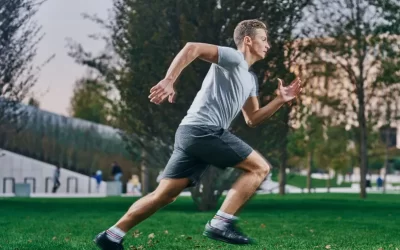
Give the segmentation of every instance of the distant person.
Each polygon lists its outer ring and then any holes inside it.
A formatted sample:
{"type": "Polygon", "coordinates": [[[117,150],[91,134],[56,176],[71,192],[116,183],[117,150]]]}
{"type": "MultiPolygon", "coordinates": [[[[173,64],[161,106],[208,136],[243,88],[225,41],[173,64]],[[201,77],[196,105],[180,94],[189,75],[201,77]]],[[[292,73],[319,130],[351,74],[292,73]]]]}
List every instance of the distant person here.
{"type": "Polygon", "coordinates": [[[114,161],[112,165],[112,175],[115,181],[120,181],[123,174],[121,167],[117,164],[118,163],[114,161]]]}
{"type": "Polygon", "coordinates": [[[378,176],[377,181],[376,180],[377,183],[377,187],[379,191],[383,186],[383,179],[379,176],[378,176]]]}
{"type": "Polygon", "coordinates": [[[100,170],[96,171],[96,173],[94,177],[96,180],[96,187],[97,193],[99,193],[100,187],[102,180],[102,172],[103,171],[100,170]]]}
{"type": "Polygon", "coordinates": [[[61,184],[59,180],[60,176],[60,169],[62,169],[58,166],[57,166],[54,172],[53,177],[53,181],[54,185],[53,186],[52,193],[56,193],[61,184]]]}
{"type": "Polygon", "coordinates": [[[141,184],[139,180],[139,177],[136,175],[132,175],[131,179],[129,180],[129,184],[131,193],[136,194],[141,194],[141,184]]]}
{"type": "Polygon", "coordinates": [[[371,182],[371,174],[367,174],[366,179],[366,186],[367,188],[371,188],[372,187],[371,182]]]}

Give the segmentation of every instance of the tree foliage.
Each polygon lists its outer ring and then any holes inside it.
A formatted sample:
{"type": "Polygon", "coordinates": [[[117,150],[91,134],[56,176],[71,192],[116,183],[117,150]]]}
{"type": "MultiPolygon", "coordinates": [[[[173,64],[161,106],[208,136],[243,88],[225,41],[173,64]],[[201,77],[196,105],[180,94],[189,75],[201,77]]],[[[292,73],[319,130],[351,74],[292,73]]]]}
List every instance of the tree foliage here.
{"type": "MultiPolygon", "coordinates": [[[[314,168],[315,164],[315,155],[317,150],[324,142],[324,118],[315,113],[311,113],[306,116],[303,124],[301,124],[299,128],[294,130],[289,134],[288,141],[288,150],[292,159],[298,159],[294,162],[299,166],[305,166],[307,169],[307,186],[308,192],[311,192],[312,184],[311,173],[314,168]]],[[[303,107],[303,111],[307,108],[303,107]]]]}
{"type": "MultiPolygon", "coordinates": [[[[238,22],[244,19],[256,18],[263,20],[268,24],[270,39],[273,49],[266,60],[255,65],[253,69],[259,77],[261,102],[264,105],[272,99],[277,85],[276,76],[289,82],[295,77],[290,72],[290,59],[287,55],[286,45],[294,39],[293,30],[297,22],[302,18],[301,11],[310,1],[289,1],[285,3],[273,0],[252,2],[222,1],[165,1],[152,3],[151,7],[146,0],[115,0],[112,19],[107,21],[92,17],[90,18],[105,27],[108,33],[107,39],[111,53],[93,57],[78,45],[72,47],[71,54],[78,62],[95,68],[109,83],[113,84],[120,94],[118,124],[125,132],[132,149],[139,145],[146,153],[146,163],[153,168],[164,168],[173,148],[175,130],[186,113],[210,66],[207,62],[197,60],[187,67],[178,79],[177,88],[178,96],[175,105],[166,104],[158,106],[150,103],[148,97],[150,88],[163,78],[173,58],[187,42],[195,41],[233,47],[233,30],[238,22]]],[[[280,159],[285,170],[286,153],[286,137],[289,130],[290,107],[286,107],[267,124],[250,133],[244,132],[245,125],[241,116],[231,129],[264,154],[274,152],[273,156],[280,159]],[[260,140],[260,135],[267,139],[260,140]]],[[[201,184],[210,190],[221,189],[223,185],[204,177],[201,184]]],[[[198,189],[193,191],[195,201],[199,203],[201,191],[198,189]]],[[[201,194],[203,201],[210,192],[201,194]]],[[[235,171],[227,176],[237,176],[235,171]]]]}
{"type": "Polygon", "coordinates": [[[40,34],[41,28],[34,22],[33,17],[42,3],[34,0],[1,0],[0,3],[0,89],[0,96],[9,100],[16,101],[20,101],[24,99],[29,90],[37,80],[32,62],[36,54],[36,46],[43,36],[40,34]]]}
{"type": "Polygon", "coordinates": [[[96,123],[107,125],[111,123],[111,109],[109,101],[109,91],[107,87],[104,83],[99,80],[88,78],[82,78],[76,82],[72,98],[71,97],[70,112],[71,116],[73,117],[82,119],[96,123]]]}
{"type": "Polygon", "coordinates": [[[7,131],[7,133],[15,133],[22,129],[22,127],[10,127],[5,124],[27,114],[16,105],[26,98],[30,90],[37,80],[37,75],[41,68],[46,62],[42,65],[34,68],[33,61],[37,53],[37,46],[43,36],[41,32],[41,27],[32,19],[44,1],[34,0],[0,0],[0,130],[7,131]]]}
{"type": "Polygon", "coordinates": [[[39,108],[40,107],[40,103],[39,100],[32,96],[32,98],[31,96],[28,100],[28,105],[32,106],[36,108],[39,108]]]}
{"type": "Polygon", "coordinates": [[[315,1],[314,7],[309,9],[309,22],[315,24],[306,32],[311,39],[304,42],[310,45],[313,56],[313,63],[317,65],[325,65],[330,67],[337,77],[328,83],[334,87],[329,96],[330,102],[334,104],[341,114],[338,118],[342,121],[355,128],[357,147],[359,151],[359,161],[361,172],[361,189],[360,196],[366,198],[366,177],[368,162],[367,137],[369,125],[373,125],[379,112],[376,105],[379,100],[380,81],[378,76],[383,66],[382,62],[387,53],[394,52],[393,48],[398,47],[399,39],[395,35],[399,31],[392,25],[399,22],[396,12],[400,7],[397,1],[338,0],[330,1],[315,1]]]}

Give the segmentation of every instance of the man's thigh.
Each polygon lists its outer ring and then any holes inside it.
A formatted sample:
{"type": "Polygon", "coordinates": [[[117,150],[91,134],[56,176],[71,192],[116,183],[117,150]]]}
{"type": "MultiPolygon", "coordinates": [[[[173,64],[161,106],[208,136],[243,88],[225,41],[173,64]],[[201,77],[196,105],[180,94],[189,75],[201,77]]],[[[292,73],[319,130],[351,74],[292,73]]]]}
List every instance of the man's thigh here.
{"type": "Polygon", "coordinates": [[[187,154],[203,162],[220,168],[233,167],[246,159],[254,150],[246,143],[236,136],[224,129],[216,127],[206,126],[201,126],[199,127],[186,128],[187,132],[184,140],[180,141],[179,146],[184,149],[187,154]]]}
{"type": "Polygon", "coordinates": [[[268,161],[268,160],[264,158],[261,154],[254,150],[253,150],[246,159],[245,159],[233,167],[246,171],[249,171],[260,170],[263,172],[268,171],[266,172],[271,172],[272,166],[268,161]]]}
{"type": "Polygon", "coordinates": [[[199,181],[202,175],[208,166],[212,165],[220,168],[233,167],[237,166],[248,158],[254,150],[246,143],[236,136],[224,129],[213,126],[189,126],[185,125],[179,127],[176,133],[175,140],[174,150],[161,177],[164,178],[190,178],[190,186],[196,185],[199,181]]]}
{"type": "Polygon", "coordinates": [[[186,178],[190,180],[188,186],[189,188],[198,184],[202,175],[207,168],[208,164],[188,154],[179,148],[175,148],[161,176],[161,180],[166,179],[179,179],[186,178]]]}

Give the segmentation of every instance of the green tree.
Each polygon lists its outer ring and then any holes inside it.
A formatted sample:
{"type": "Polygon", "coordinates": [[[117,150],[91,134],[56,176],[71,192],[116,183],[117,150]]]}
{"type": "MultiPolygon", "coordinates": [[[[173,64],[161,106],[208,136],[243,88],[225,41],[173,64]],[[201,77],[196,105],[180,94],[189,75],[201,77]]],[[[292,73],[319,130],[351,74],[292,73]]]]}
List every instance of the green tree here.
{"type": "MultiPolygon", "coordinates": [[[[274,50],[265,61],[253,68],[261,80],[261,97],[272,95],[277,86],[276,76],[289,81],[294,78],[285,64],[290,61],[285,55],[285,45],[292,37],[291,33],[296,23],[301,17],[301,9],[307,1],[290,1],[289,7],[278,1],[258,1],[251,4],[234,1],[223,1],[219,7],[218,1],[171,1],[173,0],[152,3],[151,8],[148,2],[143,0],[115,0],[113,9],[114,17],[110,22],[91,18],[105,27],[109,33],[110,54],[103,54],[97,57],[92,57],[79,45],[72,46],[71,54],[78,62],[97,69],[106,82],[112,83],[121,95],[118,104],[118,126],[124,130],[130,149],[143,148],[143,168],[160,169],[164,167],[172,151],[175,130],[186,113],[210,66],[208,63],[197,60],[184,70],[178,81],[177,88],[178,93],[177,102],[173,105],[154,105],[149,102],[148,97],[150,88],[163,78],[173,58],[187,42],[193,41],[232,46],[232,36],[235,25],[241,20],[251,18],[260,18],[269,23],[270,37],[274,50]],[[271,78],[264,78],[268,73],[271,78]]],[[[258,129],[257,133],[274,142],[267,145],[251,139],[253,145],[266,153],[272,148],[276,153],[282,149],[286,152],[286,140],[281,144],[281,138],[286,138],[290,108],[285,107],[283,113],[277,114],[269,127],[270,134],[266,137],[267,130],[258,129]]],[[[208,193],[198,189],[192,190],[196,205],[218,200],[221,191],[212,199],[207,198],[215,193],[211,190],[223,190],[224,181],[216,182],[204,177],[200,186],[207,186],[208,193]]],[[[239,122],[231,128],[240,134],[244,127],[243,118],[238,118],[239,122]]],[[[275,153],[282,159],[284,170],[287,155],[275,153]]],[[[235,172],[228,171],[226,180],[236,176],[235,172]]],[[[217,204],[206,205],[201,209],[208,210],[217,204]]],[[[263,106],[272,98],[262,98],[263,106]]],[[[205,176],[216,176],[206,172],[205,176]]],[[[248,133],[247,138],[254,134],[248,133]]],[[[212,168],[208,171],[218,171],[212,168]]],[[[282,181],[284,186],[284,175],[282,181]]]]}
{"type": "Polygon", "coordinates": [[[33,18],[43,1],[31,0],[0,0],[0,129],[1,133],[0,138],[3,145],[9,143],[4,138],[9,138],[8,134],[20,131],[24,127],[9,126],[9,121],[18,119],[28,114],[18,107],[18,103],[25,99],[31,88],[36,82],[38,73],[41,67],[34,67],[33,61],[37,53],[37,46],[43,36],[41,33],[41,27],[35,22],[33,18]]]}
{"type": "Polygon", "coordinates": [[[396,147],[396,145],[391,145],[390,140],[391,132],[392,130],[396,131],[399,125],[398,121],[400,120],[400,102],[399,98],[400,94],[400,62],[399,58],[400,54],[400,42],[397,43],[385,48],[380,70],[377,80],[380,88],[380,101],[377,106],[381,108],[378,117],[384,121],[384,126],[382,129],[384,135],[382,141],[384,144],[385,151],[384,156],[384,166],[385,168],[383,192],[386,193],[387,174],[389,170],[390,154],[390,147],[396,147]]]}
{"type": "Polygon", "coordinates": [[[110,121],[110,117],[111,113],[109,99],[109,91],[106,85],[99,80],[87,78],[84,78],[77,81],[74,88],[73,95],[71,99],[70,110],[70,114],[72,117],[79,118],[101,124],[108,124],[110,121]]]}
{"type": "Polygon", "coordinates": [[[379,98],[376,94],[379,86],[375,71],[381,67],[382,57],[389,48],[398,43],[398,39],[388,35],[398,33],[398,28],[394,28],[393,24],[399,22],[398,17],[394,13],[398,12],[400,6],[397,1],[337,0],[315,1],[314,7],[309,10],[310,22],[315,23],[309,31],[309,35],[315,38],[309,43],[319,51],[314,51],[315,62],[332,65],[339,76],[336,81],[330,83],[336,86],[336,90],[330,98],[341,104],[342,118],[346,118],[346,122],[356,128],[357,147],[359,151],[359,161],[361,172],[360,197],[366,198],[366,178],[368,162],[367,137],[368,121],[372,122],[377,111],[374,105],[379,98]]]}
{"type": "MultiPolygon", "coordinates": [[[[350,136],[350,132],[346,130],[344,126],[326,126],[324,130],[324,138],[323,142],[320,146],[316,148],[316,161],[319,167],[323,169],[327,170],[328,174],[332,169],[337,173],[343,174],[351,165],[351,159],[350,136]]],[[[328,192],[331,185],[330,180],[330,174],[327,180],[327,184],[328,192]]]]}
{"type": "Polygon", "coordinates": [[[311,175],[313,168],[315,160],[315,153],[320,146],[324,143],[323,132],[324,128],[323,125],[323,118],[314,113],[315,114],[309,114],[306,118],[304,124],[301,125],[299,129],[294,130],[289,136],[288,150],[291,156],[297,157],[301,161],[297,163],[302,163],[307,166],[307,188],[309,193],[311,193],[312,183],[311,175]]]}
{"type": "MultiPolygon", "coordinates": [[[[318,47],[313,47],[315,44],[308,45],[308,39],[304,44],[298,44],[294,45],[294,49],[299,50],[300,56],[297,58],[295,70],[301,75],[304,80],[304,95],[300,96],[301,101],[297,109],[296,115],[293,119],[301,126],[299,130],[294,131],[291,144],[292,153],[303,161],[307,161],[307,186],[310,193],[311,191],[311,176],[312,168],[316,166],[318,162],[323,162],[317,153],[323,149],[320,147],[329,147],[324,150],[329,151],[330,145],[326,145],[328,139],[332,141],[332,138],[327,138],[327,131],[332,132],[332,128],[339,127],[343,127],[344,122],[341,116],[344,111],[339,102],[334,98],[337,94],[336,87],[332,82],[338,78],[338,75],[333,64],[316,62],[313,60],[318,47]]],[[[333,138],[343,145],[347,145],[350,138],[339,136],[341,137],[333,138]]],[[[322,168],[329,170],[330,166],[325,162],[322,168]]]]}
{"type": "Polygon", "coordinates": [[[39,100],[34,97],[30,97],[28,101],[28,105],[32,106],[36,108],[39,108],[40,106],[40,104],[39,100]]]}
{"type": "Polygon", "coordinates": [[[41,39],[40,30],[41,27],[36,24],[32,18],[36,13],[41,2],[30,0],[1,0],[0,3],[0,66],[0,97],[5,98],[11,101],[21,101],[25,96],[36,80],[32,65],[32,61],[36,55],[36,46],[41,39]]]}

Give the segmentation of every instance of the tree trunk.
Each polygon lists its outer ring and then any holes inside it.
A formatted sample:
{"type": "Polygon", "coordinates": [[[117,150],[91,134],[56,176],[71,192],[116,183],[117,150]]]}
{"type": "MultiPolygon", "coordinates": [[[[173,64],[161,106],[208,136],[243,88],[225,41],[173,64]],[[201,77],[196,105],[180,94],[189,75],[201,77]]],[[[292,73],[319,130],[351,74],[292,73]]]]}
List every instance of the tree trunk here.
{"type": "Polygon", "coordinates": [[[360,164],[360,198],[366,198],[366,175],[368,171],[367,146],[367,131],[365,109],[365,102],[364,79],[364,62],[367,53],[365,43],[365,37],[361,30],[362,20],[361,1],[357,0],[356,3],[356,34],[356,50],[358,62],[358,68],[357,66],[358,74],[357,79],[355,83],[356,89],[359,108],[358,111],[358,120],[360,132],[359,150],[360,164]]]}
{"type": "Polygon", "coordinates": [[[309,153],[308,151],[308,160],[307,177],[307,185],[308,193],[311,193],[312,183],[311,175],[312,169],[313,155],[313,151],[312,149],[309,153]]]}
{"type": "Polygon", "coordinates": [[[363,87],[359,91],[359,110],[358,117],[360,132],[360,145],[359,149],[360,165],[360,198],[366,198],[366,175],[368,171],[367,146],[367,131],[365,114],[364,91],[363,87]]]}
{"type": "Polygon", "coordinates": [[[388,126],[385,130],[385,163],[384,167],[385,171],[383,181],[383,193],[386,193],[387,174],[388,170],[389,158],[389,150],[390,130],[390,126],[388,126]]]}
{"type": "Polygon", "coordinates": [[[149,192],[149,174],[148,169],[146,165],[146,157],[147,155],[145,150],[142,150],[141,171],[141,176],[142,196],[144,196],[148,194],[149,192]]]}
{"type": "Polygon", "coordinates": [[[330,181],[330,177],[329,168],[328,171],[328,176],[326,184],[327,184],[327,192],[330,193],[330,188],[331,184],[330,181]]]}
{"type": "Polygon", "coordinates": [[[225,171],[215,167],[209,167],[205,172],[202,177],[199,184],[197,186],[190,189],[192,199],[197,207],[201,211],[209,211],[217,209],[218,202],[224,190],[228,190],[235,179],[239,176],[240,172],[234,169],[229,169],[225,170],[225,171]]]}
{"type": "Polygon", "coordinates": [[[285,173],[287,161],[287,152],[286,145],[284,146],[282,150],[281,163],[280,169],[279,172],[279,194],[281,195],[285,195],[286,176],[286,171],[285,173]]]}
{"type": "Polygon", "coordinates": [[[290,109],[289,107],[285,107],[283,117],[281,122],[285,125],[281,128],[285,131],[283,131],[282,145],[281,149],[282,151],[281,160],[281,164],[279,174],[279,194],[281,195],[285,195],[286,176],[286,172],[288,154],[287,147],[288,141],[287,141],[289,130],[289,124],[288,126],[289,120],[290,109]]]}

